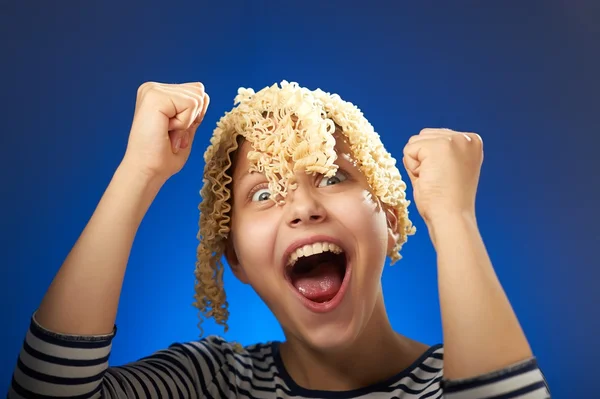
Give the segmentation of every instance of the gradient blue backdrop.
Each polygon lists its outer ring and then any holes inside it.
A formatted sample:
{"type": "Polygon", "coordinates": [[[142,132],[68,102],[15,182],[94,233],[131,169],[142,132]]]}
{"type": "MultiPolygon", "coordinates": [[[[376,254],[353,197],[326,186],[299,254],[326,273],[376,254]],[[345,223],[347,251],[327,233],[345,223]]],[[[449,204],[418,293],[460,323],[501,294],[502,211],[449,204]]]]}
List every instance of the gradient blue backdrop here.
{"type": "MultiPolygon", "coordinates": [[[[83,3],[72,1],[38,2],[0,2],[1,111],[2,247],[0,355],[0,392],[5,392],[31,315],[62,262],[88,220],[120,160],[127,141],[137,87],[146,80],[169,82],[202,81],[213,98],[188,165],[163,188],[140,228],[127,271],[117,323],[119,328],[111,361],[114,365],[134,360],[177,341],[197,339],[196,312],[191,306],[203,151],[217,119],[230,109],[238,86],[262,88],[285,79],[340,94],[363,109],[389,149],[399,157],[407,138],[424,127],[445,127],[481,133],[487,146],[478,199],[479,224],[497,271],[557,398],[597,397],[598,319],[598,184],[599,48],[598,1],[456,2],[434,2],[358,5],[339,1],[268,2],[264,1],[210,2],[83,3]]],[[[442,340],[436,282],[435,257],[425,227],[413,207],[412,214],[419,231],[405,247],[404,260],[384,272],[384,289],[392,323],[398,331],[431,344],[442,340]]],[[[241,285],[227,272],[226,285],[231,311],[229,338],[243,343],[284,338],[275,319],[249,287],[241,285]]],[[[223,333],[213,324],[208,324],[206,333],[223,333]]]]}

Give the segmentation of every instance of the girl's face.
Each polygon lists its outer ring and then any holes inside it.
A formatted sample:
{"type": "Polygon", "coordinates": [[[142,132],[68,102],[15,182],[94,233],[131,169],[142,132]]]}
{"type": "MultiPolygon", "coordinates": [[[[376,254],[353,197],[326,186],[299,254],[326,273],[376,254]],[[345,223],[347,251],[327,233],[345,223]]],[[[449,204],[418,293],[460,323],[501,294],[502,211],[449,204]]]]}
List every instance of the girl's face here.
{"type": "Polygon", "coordinates": [[[366,326],[381,290],[380,279],[386,256],[396,240],[396,220],[394,215],[384,209],[376,196],[371,193],[365,177],[356,167],[344,135],[338,134],[336,147],[339,170],[334,177],[313,176],[302,172],[297,175],[297,189],[288,192],[284,205],[277,205],[271,200],[266,178],[262,174],[249,172],[248,151],[252,149],[250,143],[245,140],[238,150],[233,178],[233,205],[230,238],[226,257],[236,276],[242,281],[251,285],[275,315],[287,335],[291,335],[316,349],[340,349],[353,342],[366,326]],[[293,249],[302,248],[301,253],[293,249]]]}

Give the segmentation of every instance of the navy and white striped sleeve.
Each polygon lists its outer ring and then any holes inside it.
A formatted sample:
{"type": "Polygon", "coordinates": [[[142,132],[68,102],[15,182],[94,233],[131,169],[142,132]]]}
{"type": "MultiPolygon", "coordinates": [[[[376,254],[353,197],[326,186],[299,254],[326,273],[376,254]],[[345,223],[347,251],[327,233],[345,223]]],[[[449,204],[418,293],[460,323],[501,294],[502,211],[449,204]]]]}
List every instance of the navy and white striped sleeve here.
{"type": "Polygon", "coordinates": [[[168,348],[132,363],[115,367],[109,367],[109,357],[116,332],[116,326],[111,334],[94,336],[79,336],[54,333],[40,326],[33,317],[16,365],[7,399],[28,398],[121,398],[188,398],[207,397],[215,388],[212,382],[222,367],[220,360],[210,348],[210,341],[202,340],[181,344],[173,344],[168,348]]]}
{"type": "Polygon", "coordinates": [[[442,384],[445,399],[474,399],[488,398],[535,399],[549,399],[551,396],[549,388],[545,378],[542,373],[535,358],[532,358],[500,370],[477,377],[459,380],[444,380],[442,384]]]}

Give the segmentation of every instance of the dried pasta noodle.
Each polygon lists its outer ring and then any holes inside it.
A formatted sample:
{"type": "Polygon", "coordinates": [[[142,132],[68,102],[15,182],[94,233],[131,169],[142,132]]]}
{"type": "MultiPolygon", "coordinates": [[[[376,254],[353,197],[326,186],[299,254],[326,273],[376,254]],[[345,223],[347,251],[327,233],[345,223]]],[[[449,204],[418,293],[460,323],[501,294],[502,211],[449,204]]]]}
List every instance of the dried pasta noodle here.
{"type": "Polygon", "coordinates": [[[211,317],[227,331],[228,308],[223,283],[223,265],[222,260],[230,227],[231,198],[230,185],[232,178],[228,173],[232,164],[232,156],[238,148],[240,136],[250,142],[253,150],[248,153],[251,170],[263,173],[268,180],[272,199],[282,204],[288,191],[295,188],[294,176],[297,172],[316,173],[329,177],[334,176],[337,170],[334,133],[338,125],[346,138],[358,166],[366,178],[374,195],[397,214],[399,238],[389,255],[392,264],[401,258],[400,251],[408,236],[414,234],[415,229],[408,217],[408,201],[405,194],[406,184],[402,179],[395,160],[385,149],[378,135],[359,109],[351,103],[342,100],[339,95],[325,92],[320,89],[310,90],[292,82],[282,81],[280,87],[276,84],[256,92],[252,89],[240,88],[234,102],[234,108],[223,116],[218,122],[205,153],[204,184],[200,192],[202,200],[199,206],[200,214],[196,268],[195,301],[194,306],[199,309],[200,331],[203,319],[211,317]]]}

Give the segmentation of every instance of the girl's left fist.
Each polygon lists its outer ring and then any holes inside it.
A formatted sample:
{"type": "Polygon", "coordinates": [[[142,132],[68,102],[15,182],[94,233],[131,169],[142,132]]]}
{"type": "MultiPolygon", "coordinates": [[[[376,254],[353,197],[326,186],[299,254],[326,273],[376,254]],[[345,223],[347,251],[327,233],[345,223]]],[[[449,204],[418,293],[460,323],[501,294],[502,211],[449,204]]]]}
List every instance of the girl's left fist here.
{"type": "Polygon", "coordinates": [[[417,208],[426,223],[431,223],[434,219],[452,214],[475,213],[475,199],[483,157],[483,143],[479,134],[458,132],[447,129],[423,129],[418,135],[411,137],[404,149],[403,162],[413,186],[414,197],[417,208]]]}

